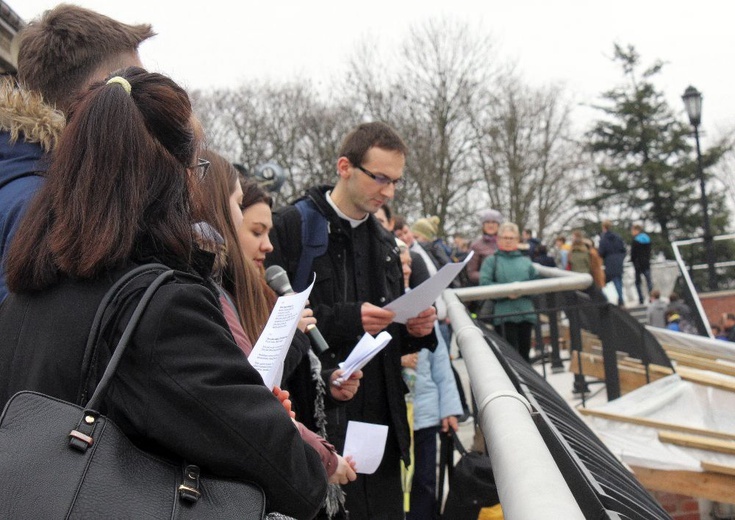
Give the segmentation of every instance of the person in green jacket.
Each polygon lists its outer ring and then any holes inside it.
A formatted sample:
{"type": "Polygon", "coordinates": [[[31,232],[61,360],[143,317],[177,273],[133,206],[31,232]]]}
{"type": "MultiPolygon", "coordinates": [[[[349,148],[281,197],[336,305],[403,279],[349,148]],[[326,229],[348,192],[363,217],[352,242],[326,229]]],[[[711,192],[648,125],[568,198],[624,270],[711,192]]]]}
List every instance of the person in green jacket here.
{"type": "MultiPolygon", "coordinates": [[[[483,261],[480,272],[480,285],[490,285],[531,280],[537,278],[538,274],[530,259],[519,250],[520,235],[518,225],[507,221],[499,227],[498,234],[498,251],[493,255],[488,257],[483,261]]],[[[493,319],[493,324],[526,361],[529,361],[532,329],[537,320],[532,299],[525,296],[510,296],[496,301],[493,313],[500,316],[493,319]],[[506,314],[514,314],[509,316],[502,316],[506,314]]]]}

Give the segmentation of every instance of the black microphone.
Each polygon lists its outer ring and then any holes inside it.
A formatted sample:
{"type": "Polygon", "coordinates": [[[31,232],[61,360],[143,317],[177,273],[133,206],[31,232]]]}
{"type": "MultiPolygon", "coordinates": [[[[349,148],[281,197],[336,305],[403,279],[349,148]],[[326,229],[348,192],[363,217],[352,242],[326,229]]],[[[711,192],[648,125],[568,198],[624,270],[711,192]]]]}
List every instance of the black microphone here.
{"type": "MultiPolygon", "coordinates": [[[[280,296],[288,295],[295,293],[290,283],[287,273],[281,266],[274,265],[267,268],[265,272],[265,279],[270,288],[280,296]]],[[[315,324],[309,324],[306,329],[306,334],[309,336],[313,349],[318,356],[330,348],[324,338],[318,329],[315,324]]]]}

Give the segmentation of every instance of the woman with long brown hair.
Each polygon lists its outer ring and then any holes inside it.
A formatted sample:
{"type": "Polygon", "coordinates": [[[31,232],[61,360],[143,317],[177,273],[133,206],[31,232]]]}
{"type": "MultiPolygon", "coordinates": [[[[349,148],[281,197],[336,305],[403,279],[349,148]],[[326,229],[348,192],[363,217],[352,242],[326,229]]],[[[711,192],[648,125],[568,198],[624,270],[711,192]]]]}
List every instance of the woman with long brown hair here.
{"type": "MultiPolygon", "coordinates": [[[[323,370],[321,362],[311,347],[308,339],[302,334],[300,338],[296,338],[289,353],[300,352],[300,358],[293,355],[287,357],[284,370],[283,387],[290,392],[294,410],[307,427],[328,439],[327,434],[327,412],[336,408],[353,398],[358,389],[363,373],[358,371],[340,385],[334,382],[341,376],[342,369],[323,370]]],[[[265,282],[264,259],[274,249],[268,236],[273,226],[272,215],[272,200],[268,193],[254,180],[241,175],[242,197],[238,202],[243,216],[238,229],[238,237],[244,256],[253,262],[259,270],[267,299],[272,302],[276,300],[276,295],[265,282]]],[[[329,518],[338,517],[344,508],[344,495],[338,486],[330,485],[325,505],[318,518],[329,518]]],[[[309,308],[308,315],[310,322],[316,322],[309,308]]]]}
{"type": "Polygon", "coordinates": [[[7,279],[11,294],[0,308],[0,408],[18,390],[32,390],[83,405],[109,359],[130,313],[155,273],[132,282],[118,299],[113,317],[104,323],[101,340],[90,353],[86,342],[99,302],[114,282],[137,265],[156,261],[177,271],[174,279],[160,287],[147,307],[116,372],[104,402],[105,412],[137,446],[159,455],[196,464],[216,475],[248,480],[263,487],[269,509],[300,518],[312,518],[325,497],[327,478],[317,453],[303,441],[288,414],[234,342],[209,276],[213,256],[197,249],[192,223],[193,194],[208,165],[198,156],[202,143],[186,92],[167,77],[131,67],[104,82],[92,85],[69,112],[69,121],[54,154],[45,183],[24,217],[7,258],[7,279]]]}
{"type": "MultiPolygon", "coordinates": [[[[200,156],[210,162],[209,174],[201,184],[205,220],[214,226],[221,236],[223,246],[221,254],[222,260],[217,278],[221,284],[220,299],[234,337],[246,354],[250,354],[253,344],[260,335],[268,319],[275,295],[264,283],[264,279],[252,259],[244,254],[244,250],[238,238],[238,230],[243,221],[242,206],[243,192],[237,171],[232,164],[220,155],[207,149],[200,156]]],[[[319,453],[332,483],[344,484],[357,478],[349,461],[335,453],[333,446],[311,434],[312,427],[309,432],[301,430],[304,437],[319,453]]],[[[307,325],[315,322],[310,309],[306,309],[288,356],[291,366],[284,371],[286,381],[293,376],[297,366],[303,361],[305,352],[309,347],[308,339],[303,333],[307,325]]],[[[280,389],[276,388],[276,393],[280,394],[280,389]]],[[[297,410],[306,414],[306,410],[297,410]]],[[[262,272],[262,263],[259,268],[262,272]]]]}

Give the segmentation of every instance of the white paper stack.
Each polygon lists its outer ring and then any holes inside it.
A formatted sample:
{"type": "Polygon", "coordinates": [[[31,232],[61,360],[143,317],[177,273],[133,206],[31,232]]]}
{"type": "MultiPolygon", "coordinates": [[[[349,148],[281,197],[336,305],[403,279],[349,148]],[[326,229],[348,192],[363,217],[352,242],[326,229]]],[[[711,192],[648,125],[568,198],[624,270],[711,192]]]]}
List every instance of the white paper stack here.
{"type": "Polygon", "coordinates": [[[352,373],[362,368],[389,343],[392,337],[388,332],[384,331],[374,337],[366,332],[357,344],[353,349],[347,359],[338,365],[344,371],[338,380],[344,381],[349,378],[352,373]]]}

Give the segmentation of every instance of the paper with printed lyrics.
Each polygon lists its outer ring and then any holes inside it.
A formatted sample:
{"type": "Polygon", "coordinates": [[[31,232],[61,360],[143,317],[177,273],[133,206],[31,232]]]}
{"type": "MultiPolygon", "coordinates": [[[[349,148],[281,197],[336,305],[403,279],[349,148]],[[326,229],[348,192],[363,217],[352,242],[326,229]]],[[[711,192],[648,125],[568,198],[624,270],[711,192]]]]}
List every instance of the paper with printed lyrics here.
{"type": "Polygon", "coordinates": [[[388,426],[354,421],[348,421],[344,448],[343,453],[344,457],[351,456],[355,464],[355,469],[356,473],[371,474],[377,470],[383,457],[388,433],[388,426]]]}
{"type": "Polygon", "coordinates": [[[341,382],[346,380],[357,370],[361,369],[379,352],[389,343],[392,337],[387,331],[383,331],[375,337],[366,332],[352,350],[346,360],[342,362],[338,366],[344,371],[337,380],[341,382]]]}
{"type": "Polygon", "coordinates": [[[280,382],[283,371],[283,364],[286,354],[291,343],[300,318],[314,284],[315,277],[311,285],[302,292],[283,296],[278,298],[265,327],[258,339],[248,359],[250,363],[261,375],[266,386],[271,389],[280,382]]]}
{"type": "Polygon", "coordinates": [[[408,319],[415,317],[421,312],[429,308],[441,295],[444,289],[446,289],[474,255],[474,251],[470,251],[466,258],[461,262],[451,263],[444,265],[436,274],[408,292],[384,306],[385,309],[392,310],[396,314],[393,321],[397,323],[405,324],[408,319]]]}

